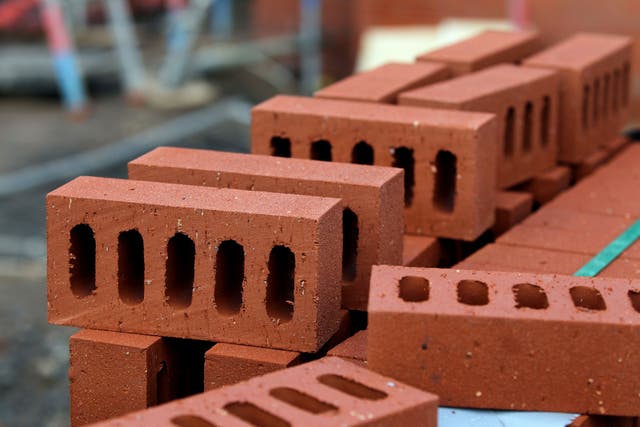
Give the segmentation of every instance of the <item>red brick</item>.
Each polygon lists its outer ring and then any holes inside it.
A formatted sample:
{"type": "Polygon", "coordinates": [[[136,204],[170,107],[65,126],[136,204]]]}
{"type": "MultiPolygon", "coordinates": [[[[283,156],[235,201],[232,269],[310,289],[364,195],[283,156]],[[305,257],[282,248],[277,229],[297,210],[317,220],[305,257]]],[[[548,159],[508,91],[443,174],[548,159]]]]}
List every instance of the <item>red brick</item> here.
{"type": "Polygon", "coordinates": [[[300,353],[289,351],[266,348],[220,343],[211,348],[205,355],[204,387],[206,391],[248,380],[252,378],[292,366],[300,363],[300,353]]]}
{"type": "Polygon", "coordinates": [[[533,196],[535,201],[540,204],[546,204],[557,196],[569,187],[571,183],[571,171],[569,167],[565,166],[558,166],[536,176],[530,181],[518,188],[522,191],[530,192],[533,196]]]}
{"type": "Polygon", "coordinates": [[[583,415],[576,418],[568,427],[638,427],[638,418],[634,417],[623,417],[601,416],[593,416],[583,415]]]}
{"type": "Polygon", "coordinates": [[[604,148],[599,148],[587,157],[584,161],[573,166],[573,174],[574,180],[578,181],[584,178],[592,173],[600,166],[607,161],[611,154],[604,148]]]}
{"type": "Polygon", "coordinates": [[[437,396],[409,387],[338,358],[326,358],[317,361],[269,374],[238,384],[133,414],[96,425],[101,427],[114,426],[148,426],[169,427],[177,425],[187,425],[244,426],[246,422],[254,425],[319,427],[328,425],[355,426],[399,426],[418,425],[433,427],[437,426],[437,396]]]}
{"type": "Polygon", "coordinates": [[[252,151],[257,154],[290,155],[300,158],[309,157],[312,142],[326,139],[332,146],[332,160],[340,162],[372,162],[381,166],[405,165],[405,229],[406,233],[469,240],[473,240],[493,224],[495,207],[494,194],[496,150],[496,119],[490,114],[440,110],[300,97],[278,96],[255,107],[252,112],[252,151]],[[272,138],[288,141],[290,149],[286,154],[272,149],[272,138]]]}
{"type": "Polygon", "coordinates": [[[440,241],[436,238],[425,236],[405,235],[404,234],[403,259],[402,265],[406,266],[425,267],[434,267],[439,264],[441,256],[441,248],[440,241]]]}
{"type": "Polygon", "coordinates": [[[486,269],[504,271],[557,274],[573,274],[591,259],[590,255],[534,248],[512,246],[496,244],[489,244],[455,266],[456,269],[486,269]]]}
{"type": "Polygon", "coordinates": [[[631,38],[611,35],[582,33],[577,34],[526,59],[524,63],[528,66],[548,68],[559,71],[561,78],[560,140],[559,160],[568,163],[578,163],[584,161],[602,142],[613,139],[621,129],[629,110],[631,38]]]}
{"type": "Polygon", "coordinates": [[[533,205],[533,198],[530,193],[514,191],[498,191],[496,195],[496,219],[492,230],[495,236],[499,236],[511,228],[525,219],[531,212],[533,205]]]}
{"type": "Polygon", "coordinates": [[[609,159],[613,157],[620,153],[624,149],[625,149],[630,142],[629,138],[625,136],[619,136],[611,140],[606,141],[600,146],[605,149],[609,155],[609,159]]]}
{"type": "Polygon", "coordinates": [[[297,351],[316,351],[334,334],[340,320],[340,234],[341,212],[338,199],[126,180],[80,177],[47,195],[48,282],[49,320],[52,324],[271,347],[297,351]],[[244,254],[244,265],[239,261],[240,251],[244,254]],[[121,232],[137,230],[123,236],[121,232]]]}
{"type": "Polygon", "coordinates": [[[403,217],[402,202],[403,180],[402,173],[399,169],[334,163],[203,150],[160,147],[129,163],[129,177],[133,179],[230,188],[339,198],[343,199],[344,226],[349,227],[341,234],[343,241],[343,256],[342,277],[343,281],[342,306],[349,309],[366,310],[371,265],[378,264],[400,265],[402,258],[402,246],[403,217]]]}
{"type": "Polygon", "coordinates": [[[402,93],[398,101],[400,105],[450,109],[494,113],[498,117],[500,142],[497,167],[497,188],[508,188],[527,180],[555,165],[557,156],[558,132],[558,77],[555,71],[522,67],[506,64],[501,64],[477,72],[402,93]]]}
{"type": "Polygon", "coordinates": [[[640,355],[630,349],[640,344],[640,313],[635,310],[628,292],[638,291],[633,281],[624,279],[599,279],[565,276],[413,268],[381,266],[373,269],[370,302],[367,356],[369,368],[439,395],[443,406],[516,410],[570,412],[625,416],[638,416],[640,378],[636,373],[640,355]],[[428,281],[428,295],[416,290],[424,280],[428,281]],[[411,278],[410,289],[402,287],[402,278],[411,278]],[[599,348],[608,350],[603,352],[593,351],[599,348]]]}
{"type": "Polygon", "coordinates": [[[316,92],[315,97],[356,101],[386,103],[395,104],[400,93],[411,89],[440,81],[449,77],[451,73],[448,67],[444,64],[424,62],[426,63],[388,63],[377,68],[347,77],[316,92]]]}
{"type": "Polygon", "coordinates": [[[83,330],[71,336],[69,343],[70,351],[70,368],[69,372],[70,388],[71,426],[77,426],[89,424],[119,416],[202,391],[203,354],[208,344],[181,340],[171,340],[149,336],[93,330],[83,330]]]}
{"type": "Polygon", "coordinates": [[[455,75],[462,75],[501,63],[507,62],[516,63],[537,51],[540,46],[538,33],[530,31],[500,31],[490,30],[457,43],[420,55],[416,60],[421,61],[429,61],[445,63],[450,66],[455,75]]]}
{"type": "Polygon", "coordinates": [[[340,357],[352,362],[366,367],[367,330],[362,330],[330,350],[326,355],[330,356],[340,357]]]}

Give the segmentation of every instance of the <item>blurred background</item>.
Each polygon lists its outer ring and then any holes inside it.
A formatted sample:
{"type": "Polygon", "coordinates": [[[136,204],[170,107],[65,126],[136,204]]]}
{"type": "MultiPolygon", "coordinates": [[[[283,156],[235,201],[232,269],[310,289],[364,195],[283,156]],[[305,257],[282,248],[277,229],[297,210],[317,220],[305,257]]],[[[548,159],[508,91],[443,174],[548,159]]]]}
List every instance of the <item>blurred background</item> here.
{"type": "MultiPolygon", "coordinates": [[[[277,93],[312,94],[318,87],[391,60],[410,61],[419,54],[488,29],[533,28],[540,30],[545,43],[552,43],[580,30],[627,34],[635,37],[633,99],[640,100],[640,0],[631,0],[309,0],[0,0],[0,426],[68,426],[67,340],[73,329],[46,325],[46,258],[44,194],[77,175],[126,177],[126,162],[158,145],[171,145],[238,151],[249,151],[248,129],[250,106],[277,93]]],[[[640,104],[635,104],[630,129],[640,124],[640,104]]]]}

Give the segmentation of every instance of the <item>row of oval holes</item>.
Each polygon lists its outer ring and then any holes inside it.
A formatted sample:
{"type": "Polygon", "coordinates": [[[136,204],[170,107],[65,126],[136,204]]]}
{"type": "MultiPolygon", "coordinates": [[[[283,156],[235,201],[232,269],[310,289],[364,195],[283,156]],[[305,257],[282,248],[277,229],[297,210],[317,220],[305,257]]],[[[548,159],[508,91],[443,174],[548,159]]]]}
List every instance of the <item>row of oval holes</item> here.
{"type": "MultiPolygon", "coordinates": [[[[314,397],[290,387],[279,387],[269,391],[270,396],[309,413],[316,415],[323,414],[327,415],[338,413],[338,408],[331,404],[321,401],[314,397]]],[[[256,427],[289,427],[291,423],[249,402],[232,402],[224,406],[224,410],[230,414],[256,427]]],[[[365,400],[376,401],[384,399],[388,396],[385,392],[375,389],[343,376],[332,374],[325,374],[318,377],[317,381],[327,386],[356,398],[365,400]]],[[[190,415],[181,415],[172,418],[170,422],[179,427],[217,427],[212,423],[200,416],[190,415]]]]}
{"type": "MultiPolygon", "coordinates": [[[[454,210],[456,187],[457,165],[457,157],[449,151],[439,150],[432,166],[436,172],[432,200],[435,207],[444,212],[450,212],[454,210]]],[[[405,206],[411,206],[414,198],[415,172],[414,150],[407,147],[395,147],[392,152],[393,157],[392,166],[404,169],[405,206]]],[[[374,165],[374,148],[363,140],[354,145],[351,155],[351,163],[369,165],[374,165]]],[[[310,152],[310,160],[333,161],[331,142],[324,140],[318,140],[311,143],[310,152]]],[[[292,157],[290,138],[275,136],[271,138],[271,155],[281,157],[292,157]]]]}
{"type": "MultiPolygon", "coordinates": [[[[503,148],[505,157],[510,157],[514,154],[515,146],[515,127],[516,111],[515,107],[511,106],[507,110],[505,117],[504,130],[504,143],[503,148]]],[[[533,103],[529,101],[525,104],[523,120],[522,143],[522,151],[526,153],[531,151],[533,143],[533,103]]],[[[543,148],[547,146],[549,141],[549,132],[551,109],[551,101],[549,96],[544,96],[542,100],[542,106],[540,110],[540,118],[539,131],[540,143],[543,148]]]]}
{"type": "Polygon", "coordinates": [[[603,78],[602,105],[600,105],[600,78],[596,78],[592,85],[586,83],[583,87],[582,110],[582,126],[586,131],[590,126],[594,126],[599,122],[601,114],[603,119],[606,119],[610,110],[617,114],[620,107],[626,107],[629,101],[630,67],[630,63],[625,63],[622,70],[617,69],[610,73],[606,73],[603,78]],[[613,84],[611,84],[611,76],[613,73],[613,84]],[[590,95],[593,87],[593,96],[590,95]],[[588,119],[591,114],[591,121],[588,119]],[[622,83],[619,81],[622,77],[622,83]]]}
{"type": "MultiPolygon", "coordinates": [[[[517,309],[518,308],[545,309],[549,307],[547,295],[542,287],[527,283],[513,285],[512,289],[517,309]]],[[[486,283],[476,280],[462,280],[457,283],[457,298],[459,303],[475,306],[489,305],[489,289],[486,283]]],[[[409,302],[423,302],[429,299],[430,282],[425,278],[412,276],[404,276],[399,283],[399,295],[402,300],[409,302]]],[[[598,311],[606,310],[606,304],[601,294],[597,289],[585,286],[575,286],[568,289],[575,308],[598,311]]],[[[628,295],[633,308],[640,313],[640,291],[629,290],[628,295]]]]}
{"type": "MultiPolygon", "coordinates": [[[[219,245],[216,257],[214,297],[218,311],[226,316],[236,314],[241,310],[244,275],[244,247],[233,240],[226,240],[219,245]]],[[[172,306],[178,308],[185,308],[191,305],[195,272],[195,244],[186,234],[177,233],[168,240],[165,280],[167,302],[172,306]]],[[[282,321],[290,320],[293,313],[295,267],[295,255],[287,246],[276,246],[271,249],[268,262],[267,292],[266,307],[269,315],[282,321]]],[[[144,298],[144,272],[145,268],[143,236],[136,230],[120,232],[118,239],[118,293],[123,303],[133,305],[141,303],[144,298]]],[[[73,294],[80,299],[90,295],[96,290],[96,245],[94,233],[88,224],[79,224],[71,229],[70,236],[69,259],[70,286],[73,294]]],[[[343,280],[347,282],[355,280],[359,228],[357,215],[346,207],[343,211],[343,280]]]]}

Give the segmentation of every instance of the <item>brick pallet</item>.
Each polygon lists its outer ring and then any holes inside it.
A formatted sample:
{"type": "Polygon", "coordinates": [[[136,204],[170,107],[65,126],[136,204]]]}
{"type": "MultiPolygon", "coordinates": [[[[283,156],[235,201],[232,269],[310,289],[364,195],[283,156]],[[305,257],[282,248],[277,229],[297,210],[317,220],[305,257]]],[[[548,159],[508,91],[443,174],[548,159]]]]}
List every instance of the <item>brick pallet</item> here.
{"type": "MultiPolygon", "coordinates": [[[[541,275],[572,274],[640,216],[635,195],[640,149],[617,136],[627,112],[629,39],[615,36],[579,35],[541,52],[537,33],[491,32],[419,58],[415,64],[389,64],[352,77],[317,92],[313,98],[278,96],[255,107],[252,113],[252,155],[162,147],[129,163],[129,180],[80,177],[47,195],[49,322],[85,328],[70,339],[72,424],[205,426],[276,425],[415,425],[418,420],[436,426],[437,393],[442,404],[478,408],[569,411],[605,415],[604,419],[625,422],[640,414],[636,393],[634,352],[624,352],[636,342],[638,296],[632,279],[640,276],[640,257],[633,246],[593,279],[541,275]],[[605,358],[588,351],[606,341],[615,351],[605,358]],[[467,331],[457,340],[451,340],[451,329],[467,331]]],[[[586,417],[576,423],[595,423],[602,418],[586,417]]]]}

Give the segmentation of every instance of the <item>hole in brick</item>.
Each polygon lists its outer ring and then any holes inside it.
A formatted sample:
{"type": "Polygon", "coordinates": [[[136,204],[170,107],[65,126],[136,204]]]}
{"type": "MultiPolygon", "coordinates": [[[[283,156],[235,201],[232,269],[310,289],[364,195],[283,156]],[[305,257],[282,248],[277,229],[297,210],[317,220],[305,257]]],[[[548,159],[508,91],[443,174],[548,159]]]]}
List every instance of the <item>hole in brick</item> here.
{"type": "Polygon", "coordinates": [[[291,142],[289,138],[275,136],[271,138],[271,155],[281,157],[291,157],[291,142]]]}
{"type": "Polygon", "coordinates": [[[69,261],[70,286],[73,295],[79,298],[85,297],[91,295],[96,289],[96,276],[95,272],[96,262],[96,245],[94,233],[90,226],[86,224],[78,224],[71,229],[70,234],[69,261]]]}
{"type": "Polygon", "coordinates": [[[613,82],[612,97],[612,110],[617,113],[619,106],[620,81],[620,72],[617,68],[614,72],[613,82]]]}
{"type": "Polygon", "coordinates": [[[626,107],[629,103],[630,81],[630,65],[627,61],[624,65],[622,76],[622,88],[621,101],[622,105],[626,107]]]}
{"type": "Polygon", "coordinates": [[[516,302],[516,308],[546,309],[549,305],[547,295],[543,289],[539,286],[527,283],[515,284],[512,289],[516,302]]]}
{"type": "Polygon", "coordinates": [[[355,280],[357,272],[357,257],[359,230],[358,221],[358,217],[350,208],[345,208],[343,211],[343,246],[342,269],[342,281],[351,281],[355,280]]]}
{"type": "Polygon", "coordinates": [[[233,402],[224,406],[224,408],[227,412],[240,419],[256,427],[290,427],[291,424],[285,420],[249,402],[233,402]]]}
{"type": "Polygon", "coordinates": [[[404,169],[404,196],[405,206],[410,206],[412,203],[414,192],[415,178],[414,167],[415,163],[413,154],[415,150],[405,147],[399,147],[394,149],[393,154],[394,158],[392,164],[393,167],[404,169]]]}
{"type": "Polygon", "coordinates": [[[118,242],[118,290],[120,298],[125,304],[133,305],[142,302],[144,298],[144,248],[143,239],[140,233],[135,229],[119,233],[118,242]]]}
{"type": "Polygon", "coordinates": [[[476,306],[487,305],[489,302],[489,298],[488,285],[483,282],[475,280],[462,280],[457,285],[457,296],[458,302],[468,305],[472,305],[476,306]]]}
{"type": "Polygon", "coordinates": [[[193,290],[195,259],[195,246],[193,242],[189,237],[182,233],[177,233],[168,241],[167,250],[166,272],[165,283],[165,295],[170,306],[178,308],[187,308],[191,303],[193,290]]]}
{"type": "Polygon", "coordinates": [[[210,422],[199,416],[191,415],[181,415],[176,417],[171,418],[171,423],[179,427],[216,427],[216,425],[210,422]]]}
{"type": "Polygon", "coordinates": [[[328,161],[332,161],[332,147],[330,142],[326,140],[319,140],[312,143],[311,146],[310,157],[314,160],[328,161]]]}
{"type": "Polygon", "coordinates": [[[339,375],[331,374],[324,374],[317,378],[320,383],[344,393],[360,399],[373,400],[380,400],[386,398],[388,395],[384,392],[367,386],[351,379],[339,375]]]}
{"type": "Polygon", "coordinates": [[[275,398],[307,412],[314,414],[320,414],[337,411],[338,408],[333,405],[321,401],[314,397],[289,387],[280,387],[270,391],[269,394],[275,398]]]}
{"type": "Polygon", "coordinates": [[[444,212],[451,212],[454,210],[456,191],[457,167],[457,160],[455,155],[448,151],[440,150],[437,154],[435,162],[435,178],[433,200],[435,207],[444,212]]]}
{"type": "Polygon", "coordinates": [[[245,258],[243,246],[232,240],[226,240],[219,245],[216,257],[215,290],[214,294],[215,302],[218,312],[228,315],[239,313],[242,303],[242,298],[244,275],[244,258],[245,258]]]}
{"type": "Polygon", "coordinates": [[[351,162],[355,164],[373,165],[374,161],[374,151],[372,146],[363,141],[359,141],[354,147],[352,151],[352,158],[351,162]]]}
{"type": "Polygon", "coordinates": [[[406,302],[418,302],[427,301],[429,298],[430,285],[428,280],[422,277],[410,276],[404,276],[399,282],[399,297],[406,302]]]}
{"type": "Polygon", "coordinates": [[[509,107],[506,114],[505,118],[504,139],[503,146],[504,156],[509,157],[513,155],[515,143],[515,111],[514,107],[509,107]]]}
{"type": "Polygon", "coordinates": [[[610,79],[611,79],[609,74],[604,75],[603,84],[604,84],[603,91],[602,116],[605,118],[607,117],[609,112],[610,94],[610,79]]]}
{"type": "Polygon", "coordinates": [[[156,404],[160,404],[168,402],[172,399],[169,376],[168,369],[165,361],[162,361],[158,370],[156,374],[156,404]]]}
{"type": "Polygon", "coordinates": [[[582,128],[587,130],[589,123],[588,124],[589,119],[588,116],[589,114],[590,88],[588,84],[583,86],[582,109],[582,128]]]}
{"type": "Polygon", "coordinates": [[[540,135],[541,144],[544,148],[548,145],[549,139],[550,129],[551,101],[549,96],[544,96],[543,100],[542,107],[540,114],[540,135]]]}
{"type": "Polygon", "coordinates": [[[606,305],[602,296],[598,290],[594,288],[583,286],[577,286],[570,288],[570,294],[575,307],[584,309],[601,311],[606,309],[606,305]]]}
{"type": "Polygon", "coordinates": [[[286,322],[292,319],[294,303],[295,255],[287,246],[276,246],[272,249],[269,257],[268,266],[269,272],[267,280],[267,294],[266,305],[268,315],[282,322],[286,322]]]}
{"type": "Polygon", "coordinates": [[[596,79],[594,83],[593,96],[593,103],[592,107],[593,117],[593,122],[594,124],[598,122],[599,118],[599,110],[600,104],[599,106],[600,86],[600,80],[596,79]]]}
{"type": "Polygon", "coordinates": [[[636,290],[629,290],[628,292],[628,296],[633,307],[635,311],[639,312],[640,314],[640,291],[636,290]]]}
{"type": "Polygon", "coordinates": [[[531,102],[527,102],[525,105],[523,124],[523,151],[528,152],[531,150],[532,146],[533,116],[533,105],[531,102]]]}

